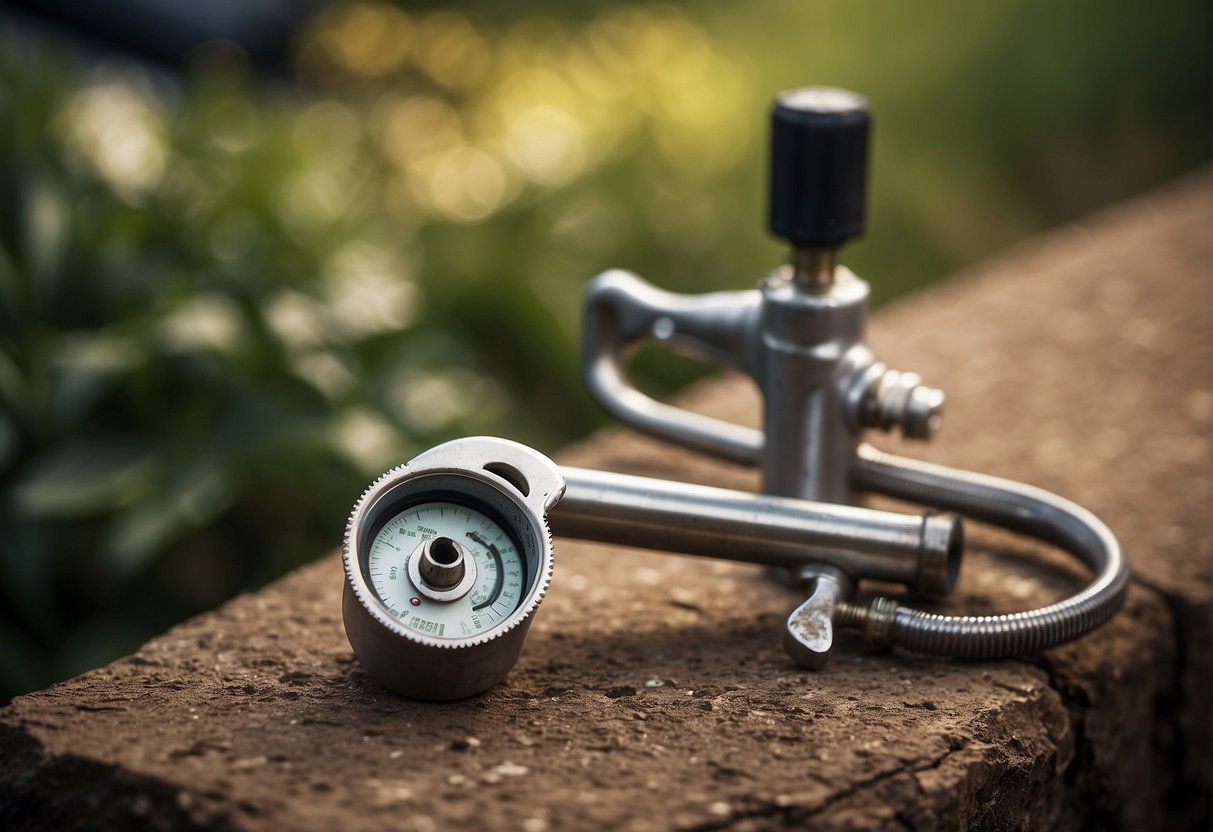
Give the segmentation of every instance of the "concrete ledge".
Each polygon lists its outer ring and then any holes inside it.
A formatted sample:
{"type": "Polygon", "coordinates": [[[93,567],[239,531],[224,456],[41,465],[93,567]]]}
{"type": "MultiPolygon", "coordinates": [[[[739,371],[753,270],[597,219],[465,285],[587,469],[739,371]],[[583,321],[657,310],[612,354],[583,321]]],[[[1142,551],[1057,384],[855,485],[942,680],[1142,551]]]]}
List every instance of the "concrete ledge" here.
{"type": "MultiPolygon", "coordinates": [[[[936,444],[903,452],[1032,482],[1077,500],[1108,520],[1128,551],[1136,576],[1124,613],[1090,637],[1039,656],[998,663],[961,664],[843,649],[827,673],[802,673],[782,653],[778,631],[796,597],[764,582],[758,569],[559,541],[554,587],[535,623],[523,659],[504,685],[469,701],[434,706],[402,700],[380,689],[355,663],[340,626],[340,566],[332,556],[170,631],[125,660],[16,701],[0,711],[0,825],[5,828],[410,829],[646,829],[1141,828],[1208,824],[1210,651],[1210,204],[1205,174],[1022,247],[976,271],[879,314],[873,336],[880,357],[947,389],[950,419],[936,444]]],[[[977,529],[957,595],[943,609],[1019,610],[1072,587],[1077,573],[1062,557],[1011,537],[977,529]]],[[[756,476],[617,430],[567,450],[563,462],[751,488],[756,476]]],[[[755,424],[758,403],[747,381],[729,377],[700,386],[685,400],[714,415],[755,424]]]]}

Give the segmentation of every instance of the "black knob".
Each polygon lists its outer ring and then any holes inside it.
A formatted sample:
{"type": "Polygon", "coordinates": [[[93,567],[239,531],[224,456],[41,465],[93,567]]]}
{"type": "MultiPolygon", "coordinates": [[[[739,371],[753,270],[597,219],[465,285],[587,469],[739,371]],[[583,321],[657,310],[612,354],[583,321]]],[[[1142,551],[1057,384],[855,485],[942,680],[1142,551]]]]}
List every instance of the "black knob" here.
{"type": "Polygon", "coordinates": [[[805,87],[778,94],[772,114],[770,200],[769,227],[774,234],[789,240],[796,248],[833,248],[864,233],[868,140],[871,118],[867,99],[849,91],[823,87],[805,87]]]}

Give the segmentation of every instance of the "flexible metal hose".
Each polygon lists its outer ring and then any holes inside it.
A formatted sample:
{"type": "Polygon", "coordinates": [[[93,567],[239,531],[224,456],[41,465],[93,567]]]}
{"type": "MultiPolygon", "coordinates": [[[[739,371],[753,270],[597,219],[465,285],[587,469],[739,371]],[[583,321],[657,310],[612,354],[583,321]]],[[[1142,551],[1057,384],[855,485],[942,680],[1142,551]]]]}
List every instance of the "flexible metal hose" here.
{"type": "Polygon", "coordinates": [[[840,622],[862,627],[876,640],[924,654],[990,659],[1009,657],[1044,650],[1078,637],[1107,621],[1122,605],[1128,582],[1128,568],[1116,538],[1100,520],[1082,507],[1041,489],[990,476],[966,472],[884,453],[866,444],[860,446],[852,474],[854,487],[958,513],[1053,544],[1080,558],[1096,575],[1084,590],[1060,602],[1031,611],[993,616],[946,616],[899,606],[880,598],[869,609],[846,603],[839,608],[840,622]]]}

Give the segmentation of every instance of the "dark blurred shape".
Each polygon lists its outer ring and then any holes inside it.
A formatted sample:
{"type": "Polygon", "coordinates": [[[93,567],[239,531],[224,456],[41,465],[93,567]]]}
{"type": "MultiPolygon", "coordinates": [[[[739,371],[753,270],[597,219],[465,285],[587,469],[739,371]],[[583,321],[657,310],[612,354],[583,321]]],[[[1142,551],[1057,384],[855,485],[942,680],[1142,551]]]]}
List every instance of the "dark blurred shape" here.
{"type": "Polygon", "coordinates": [[[265,69],[285,69],[292,38],[296,29],[324,4],[324,0],[212,0],[203,3],[184,3],[177,0],[109,0],[103,3],[84,0],[12,0],[10,6],[75,30],[95,40],[149,60],[175,67],[186,65],[193,50],[211,42],[225,41],[237,44],[246,52],[253,65],[265,69]]]}
{"type": "Polygon", "coordinates": [[[777,98],[772,114],[770,206],[770,230],[798,247],[835,247],[865,231],[865,202],[870,115],[867,98],[845,90],[822,87],[807,87],[782,92],[777,98]]]}

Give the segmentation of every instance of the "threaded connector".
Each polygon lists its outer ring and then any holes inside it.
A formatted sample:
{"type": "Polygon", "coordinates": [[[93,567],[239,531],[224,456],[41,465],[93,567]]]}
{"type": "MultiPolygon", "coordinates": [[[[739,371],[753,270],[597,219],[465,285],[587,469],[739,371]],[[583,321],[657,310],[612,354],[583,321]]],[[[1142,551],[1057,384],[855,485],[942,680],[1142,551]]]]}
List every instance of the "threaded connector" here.
{"type": "Polygon", "coordinates": [[[859,427],[874,428],[887,432],[898,426],[905,438],[925,440],[931,438],[942,425],[945,396],[941,390],[923,385],[918,374],[888,369],[883,364],[877,363],[868,368],[859,380],[857,396],[853,398],[853,417],[859,427]]]}
{"type": "Polygon", "coordinates": [[[899,604],[894,600],[883,597],[875,597],[867,607],[850,602],[839,603],[835,609],[834,623],[838,626],[862,630],[866,643],[884,648],[891,648],[894,644],[894,625],[899,604]]]}

